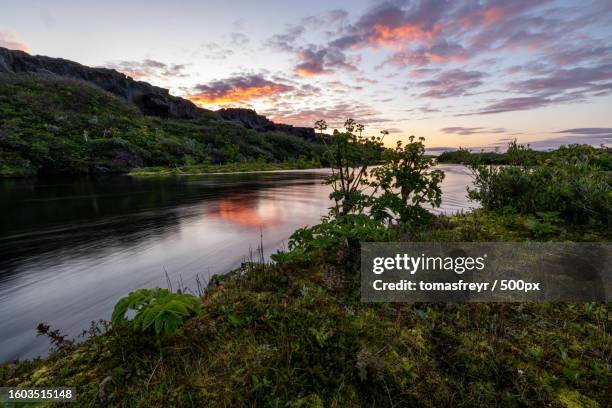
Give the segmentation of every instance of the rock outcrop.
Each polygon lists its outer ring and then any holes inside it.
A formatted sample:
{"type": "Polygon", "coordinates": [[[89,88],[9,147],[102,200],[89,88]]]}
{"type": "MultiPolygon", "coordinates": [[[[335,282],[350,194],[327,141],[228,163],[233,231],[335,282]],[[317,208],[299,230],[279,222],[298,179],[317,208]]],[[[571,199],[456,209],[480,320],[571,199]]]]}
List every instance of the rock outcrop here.
{"type": "Polygon", "coordinates": [[[38,73],[49,74],[87,81],[134,104],[146,115],[151,115],[165,117],[193,119],[199,117],[204,111],[188,100],[170,95],[168,90],[141,81],[137,81],[113,69],[87,67],[75,62],[59,58],[54,58],[43,56],[34,56],[22,51],[8,49],[0,47],[0,73],[38,73]]]}
{"type": "MultiPolygon", "coordinates": [[[[28,54],[22,51],[8,49],[0,47],[0,73],[38,73],[61,76],[86,81],[93,84],[134,104],[146,115],[175,118],[192,119],[198,118],[202,113],[210,111],[198,107],[190,101],[182,98],[170,95],[167,89],[154,86],[146,82],[135,80],[113,69],[88,67],[69,60],[28,54]]],[[[259,132],[276,131],[287,133],[310,140],[316,139],[314,129],[274,123],[263,116],[250,109],[231,108],[215,111],[222,118],[259,132]]]]}
{"type": "Polygon", "coordinates": [[[301,127],[295,127],[291,125],[274,123],[262,115],[257,114],[255,110],[238,108],[229,108],[216,111],[216,113],[224,119],[237,123],[249,129],[252,129],[259,132],[272,131],[282,132],[294,135],[305,139],[314,140],[316,136],[313,128],[301,127]]]}

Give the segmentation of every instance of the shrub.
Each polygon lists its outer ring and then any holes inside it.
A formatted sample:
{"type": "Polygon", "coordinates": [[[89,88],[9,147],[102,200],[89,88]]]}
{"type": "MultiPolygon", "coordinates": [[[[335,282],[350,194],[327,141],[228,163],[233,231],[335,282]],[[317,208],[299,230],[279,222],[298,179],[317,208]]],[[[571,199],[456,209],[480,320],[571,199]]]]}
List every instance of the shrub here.
{"type": "Polygon", "coordinates": [[[200,314],[202,306],[201,301],[195,296],[188,294],[177,294],[165,289],[155,288],[157,289],[141,289],[131,292],[125,297],[119,300],[114,309],[112,315],[112,324],[119,325],[128,321],[126,315],[130,310],[135,312],[132,322],[133,329],[143,331],[153,329],[157,335],[163,334],[170,335],[174,335],[177,329],[182,324],[183,319],[191,315],[200,314]]]}
{"type": "MultiPolygon", "coordinates": [[[[344,216],[351,213],[356,214],[362,213],[369,205],[374,192],[366,192],[370,184],[368,180],[369,167],[379,162],[383,148],[381,137],[366,137],[354,134],[353,130],[358,127],[360,134],[364,127],[358,124],[352,119],[348,119],[345,123],[346,132],[340,132],[335,129],[327,144],[327,149],[323,157],[324,161],[330,164],[332,174],[325,179],[324,183],[332,187],[330,198],[334,201],[334,205],[331,209],[331,216],[344,216]]],[[[318,123],[323,121],[319,121],[314,125],[319,127],[318,123]]]]}
{"type": "Polygon", "coordinates": [[[527,214],[554,212],[564,219],[573,222],[599,221],[609,223],[611,214],[610,203],[611,192],[607,172],[610,165],[610,155],[608,150],[576,145],[561,148],[556,152],[543,158],[536,164],[532,166],[533,156],[525,146],[511,146],[514,165],[496,167],[480,165],[471,165],[475,176],[475,189],[468,189],[468,195],[471,199],[479,201],[485,209],[506,211],[527,214]]]}
{"type": "Polygon", "coordinates": [[[431,214],[423,208],[422,204],[427,203],[434,207],[440,207],[442,194],[440,184],[444,178],[444,173],[440,170],[430,170],[434,164],[433,158],[425,156],[424,137],[416,140],[414,136],[410,136],[409,143],[403,146],[401,141],[397,142],[396,149],[387,151],[383,156],[384,163],[372,171],[375,181],[371,184],[383,193],[374,200],[371,209],[371,214],[377,219],[392,223],[396,221],[402,229],[416,230],[431,219],[431,214]]]}

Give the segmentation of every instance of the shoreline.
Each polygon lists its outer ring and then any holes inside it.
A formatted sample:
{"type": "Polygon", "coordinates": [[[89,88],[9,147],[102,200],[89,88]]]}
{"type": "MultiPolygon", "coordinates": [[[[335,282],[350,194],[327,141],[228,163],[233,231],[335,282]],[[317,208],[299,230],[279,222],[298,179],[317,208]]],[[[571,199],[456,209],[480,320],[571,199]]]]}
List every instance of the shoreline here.
{"type": "Polygon", "coordinates": [[[133,169],[126,174],[132,177],[171,176],[215,174],[230,174],[251,173],[280,171],[299,170],[321,169],[326,168],[317,162],[294,162],[272,163],[265,163],[252,162],[248,163],[231,163],[219,165],[212,165],[204,164],[178,167],[174,168],[168,167],[146,167],[133,169]]]}

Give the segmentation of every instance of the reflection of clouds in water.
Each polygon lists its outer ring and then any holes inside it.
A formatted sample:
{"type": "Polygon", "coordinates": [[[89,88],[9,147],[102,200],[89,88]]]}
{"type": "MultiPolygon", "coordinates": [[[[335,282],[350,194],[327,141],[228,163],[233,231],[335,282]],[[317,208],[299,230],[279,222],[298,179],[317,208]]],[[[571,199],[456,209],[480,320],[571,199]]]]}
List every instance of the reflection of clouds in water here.
{"type": "Polygon", "coordinates": [[[256,195],[240,196],[232,198],[224,198],[219,200],[214,207],[208,209],[207,216],[213,217],[217,217],[225,221],[245,227],[269,227],[277,224],[281,222],[280,211],[280,203],[262,199],[256,195]]]}

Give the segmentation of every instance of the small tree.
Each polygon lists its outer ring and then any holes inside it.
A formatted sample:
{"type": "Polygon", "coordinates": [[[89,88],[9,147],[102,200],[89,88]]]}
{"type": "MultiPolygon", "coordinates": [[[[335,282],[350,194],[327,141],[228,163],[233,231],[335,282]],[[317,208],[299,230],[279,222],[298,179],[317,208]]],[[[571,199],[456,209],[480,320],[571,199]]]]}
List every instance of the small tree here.
{"type": "Polygon", "coordinates": [[[353,133],[357,123],[352,119],[348,119],[345,123],[345,133],[335,130],[327,147],[326,158],[330,162],[332,174],[323,183],[331,185],[333,192],[329,195],[334,201],[334,205],[331,209],[331,216],[343,216],[352,213],[361,213],[369,204],[372,194],[365,193],[370,185],[368,178],[368,167],[379,162],[383,148],[381,137],[369,137],[358,136],[353,133]]]}
{"type": "Polygon", "coordinates": [[[317,120],[314,125],[314,128],[319,131],[319,132],[322,138],[323,131],[327,129],[327,124],[325,120],[317,120]]]}
{"type": "Polygon", "coordinates": [[[383,193],[372,202],[371,215],[390,224],[396,221],[402,229],[415,230],[431,218],[431,213],[421,206],[426,203],[434,207],[440,207],[442,194],[440,184],[444,178],[444,171],[431,169],[434,164],[433,159],[425,155],[424,138],[417,138],[410,136],[409,143],[404,146],[399,140],[395,149],[386,152],[384,156],[384,163],[372,171],[374,179],[373,184],[383,193]]]}

